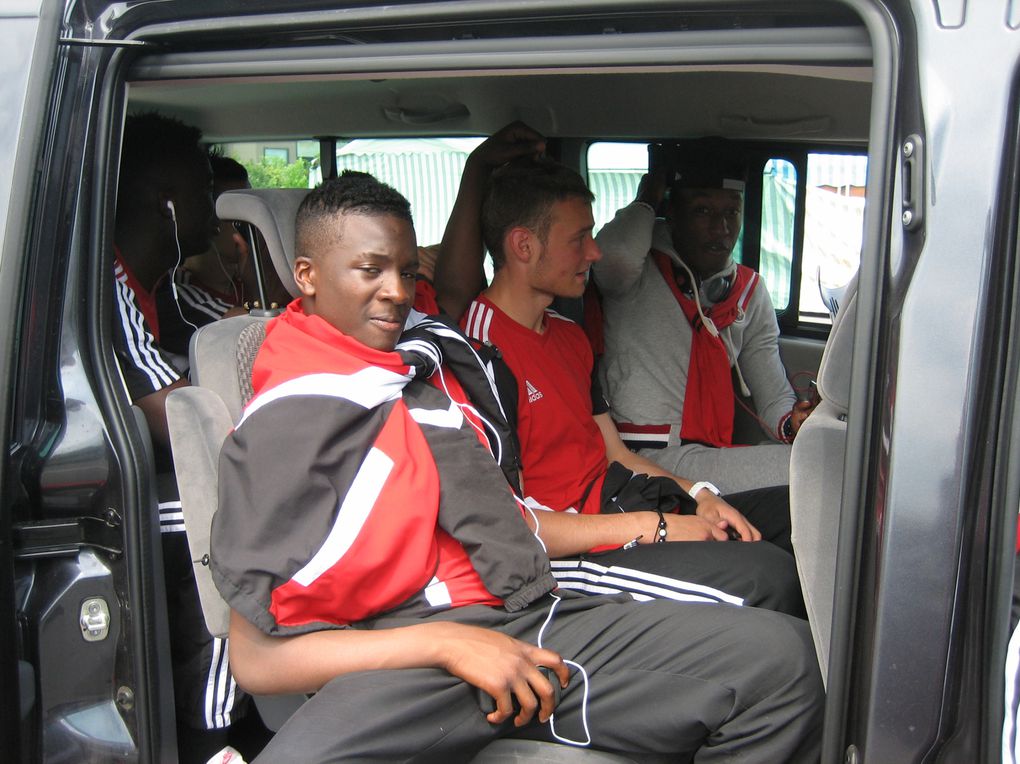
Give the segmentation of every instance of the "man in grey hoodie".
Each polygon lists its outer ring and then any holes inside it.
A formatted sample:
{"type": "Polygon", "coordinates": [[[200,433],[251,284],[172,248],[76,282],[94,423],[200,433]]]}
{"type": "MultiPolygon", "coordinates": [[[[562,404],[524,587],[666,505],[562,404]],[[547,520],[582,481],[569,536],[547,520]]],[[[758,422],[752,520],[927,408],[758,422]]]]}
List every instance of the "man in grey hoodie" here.
{"type": "Polygon", "coordinates": [[[734,165],[725,140],[707,139],[682,159],[671,183],[666,218],[655,216],[667,189],[666,172],[652,173],[641,186],[637,200],[623,209],[599,233],[597,241],[604,257],[592,267],[603,301],[605,347],[599,374],[623,442],[672,473],[701,475],[727,493],[789,483],[789,446],[813,405],[796,400],[778,353],[778,325],[768,293],[757,273],[732,261],[732,252],[739,235],[743,210],[744,167],[734,165]],[[758,419],[775,443],[733,448],[734,387],[753,397],[758,419]]]}

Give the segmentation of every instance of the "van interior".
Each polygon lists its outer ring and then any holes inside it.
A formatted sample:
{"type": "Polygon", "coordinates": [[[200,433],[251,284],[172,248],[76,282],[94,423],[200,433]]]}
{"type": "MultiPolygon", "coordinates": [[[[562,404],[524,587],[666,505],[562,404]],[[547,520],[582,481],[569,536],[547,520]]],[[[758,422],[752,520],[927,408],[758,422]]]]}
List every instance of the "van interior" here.
{"type": "MultiPolygon", "coordinates": [[[[312,13],[254,23],[243,32],[214,18],[174,24],[152,23],[135,34],[140,45],[123,53],[123,112],[157,111],[201,128],[205,141],[238,160],[307,166],[308,186],[345,168],[369,170],[411,199],[420,245],[439,242],[467,154],[479,140],[520,119],[549,138],[549,153],[582,172],[594,190],[597,227],[632,200],[655,145],[682,147],[685,140],[705,136],[729,137],[744,154],[749,168],[740,259],[764,275],[782,328],[782,356],[795,389],[807,396],[816,380],[832,321],[861,260],[872,122],[883,109],[871,37],[863,20],[841,4],[786,3],[781,11],[753,6],[681,13],[648,3],[629,8],[575,9],[562,2],[514,18],[491,10],[489,22],[466,21],[453,5],[443,3],[424,19],[411,7],[391,6],[384,15],[364,9],[335,17],[312,13]]],[[[819,384],[827,401],[816,432],[808,432],[794,474],[816,476],[794,485],[794,508],[828,519],[803,530],[802,574],[818,578],[819,595],[805,585],[823,669],[828,669],[836,551],[854,322],[847,321],[841,357],[819,384]]],[[[737,421],[738,440],[754,444],[764,438],[747,399],[737,421]]],[[[558,305],[560,311],[580,318],[579,305],[558,305]]]]}
{"type": "MultiPolygon", "coordinates": [[[[413,2],[331,8],[333,4],[308,0],[285,13],[261,12],[263,3],[209,2],[184,20],[166,3],[129,4],[99,21],[129,30],[122,41],[104,48],[81,41],[78,65],[99,67],[103,106],[87,129],[99,135],[90,208],[98,224],[90,239],[89,308],[97,316],[110,309],[109,275],[119,142],[125,114],[155,111],[201,128],[206,144],[249,165],[292,170],[287,185],[306,188],[346,168],[369,170],[411,199],[420,246],[439,242],[466,157],[479,141],[517,119],[547,136],[549,153],[581,172],[595,193],[596,227],[633,199],[654,147],[715,135],[733,140],[749,166],[740,261],[762,273],[778,313],[782,359],[795,390],[808,395],[815,383],[824,402],[796,443],[791,471],[791,501],[795,515],[814,518],[800,527],[799,563],[828,695],[825,761],[842,760],[841,725],[847,717],[851,635],[874,615],[858,608],[859,529],[867,520],[869,502],[862,492],[878,434],[872,429],[875,364],[884,263],[884,229],[900,197],[910,202],[894,141],[896,50],[888,27],[870,4],[854,0],[714,3],[676,2],[413,2]]],[[[116,388],[114,365],[97,329],[94,351],[111,390],[116,388]]],[[[737,430],[743,443],[764,437],[750,414],[738,412],[737,430]]],[[[142,440],[135,434],[118,445],[144,465],[142,440]]],[[[105,401],[130,428],[125,395],[105,401]]],[[[580,316],[579,305],[566,305],[563,312],[580,316]]]]}

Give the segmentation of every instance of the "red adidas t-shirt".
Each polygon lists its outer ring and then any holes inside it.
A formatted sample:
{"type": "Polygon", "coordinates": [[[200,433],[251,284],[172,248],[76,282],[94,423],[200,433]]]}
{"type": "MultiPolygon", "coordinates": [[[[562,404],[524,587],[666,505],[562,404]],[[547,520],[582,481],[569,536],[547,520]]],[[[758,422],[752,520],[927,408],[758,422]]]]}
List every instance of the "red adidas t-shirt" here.
{"type": "Polygon", "coordinates": [[[495,345],[516,377],[518,385],[518,434],[522,454],[524,494],[551,509],[562,511],[572,509],[587,513],[599,513],[601,489],[607,466],[607,458],[602,434],[592,416],[591,374],[593,362],[591,347],[579,326],[551,311],[545,311],[545,332],[537,333],[517,323],[483,296],[478,296],[461,322],[465,332],[474,339],[495,345]],[[590,484],[591,488],[583,507],[578,506],[590,484]]]}

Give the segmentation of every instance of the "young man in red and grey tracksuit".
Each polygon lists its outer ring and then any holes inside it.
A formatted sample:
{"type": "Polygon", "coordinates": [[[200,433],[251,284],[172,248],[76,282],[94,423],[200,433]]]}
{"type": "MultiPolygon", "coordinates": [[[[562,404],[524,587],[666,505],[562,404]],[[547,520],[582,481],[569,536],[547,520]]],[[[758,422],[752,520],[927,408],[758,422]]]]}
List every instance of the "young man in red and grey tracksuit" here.
{"type": "Polygon", "coordinates": [[[295,275],[302,297],[270,325],[252,375],[256,393],[222,452],[220,505],[212,529],[212,571],[219,590],[231,606],[231,660],[239,682],[253,692],[312,692],[316,693],[281,729],[261,758],[267,761],[467,760],[490,740],[509,734],[551,741],[556,737],[599,748],[694,755],[696,761],[815,761],[818,754],[822,694],[809,634],[803,622],[778,613],[727,606],[591,597],[556,591],[545,550],[516,503],[501,435],[507,432],[486,366],[456,327],[411,314],[417,256],[409,205],[397,192],[360,173],[346,173],[311,193],[298,212],[295,275]],[[489,393],[469,402],[466,388],[489,393]]]}

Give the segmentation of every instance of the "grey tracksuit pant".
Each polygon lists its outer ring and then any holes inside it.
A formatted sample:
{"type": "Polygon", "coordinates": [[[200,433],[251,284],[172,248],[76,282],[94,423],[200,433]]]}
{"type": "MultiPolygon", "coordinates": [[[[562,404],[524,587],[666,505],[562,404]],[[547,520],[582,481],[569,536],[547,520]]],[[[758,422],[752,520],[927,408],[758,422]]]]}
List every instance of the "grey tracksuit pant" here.
{"type": "MultiPolygon", "coordinates": [[[[823,691],[806,623],[779,613],[731,606],[652,601],[643,603],[565,593],[544,633],[542,645],[585,667],[589,687],[575,669],[554,716],[556,734],[572,740],[586,739],[581,706],[587,691],[587,723],[593,747],[638,753],[693,754],[695,762],[814,762],[820,754],[823,691]]],[[[465,762],[494,738],[511,735],[552,741],[551,725],[534,722],[517,731],[509,721],[497,727],[485,721],[475,688],[438,669],[357,672],[335,678],[286,722],[258,762],[390,761],[465,762]]],[[[555,600],[550,595],[521,613],[510,614],[498,609],[477,606],[433,616],[496,629],[534,644],[555,600]]],[[[393,627],[421,621],[389,619],[378,622],[378,627],[393,627]]]]}

